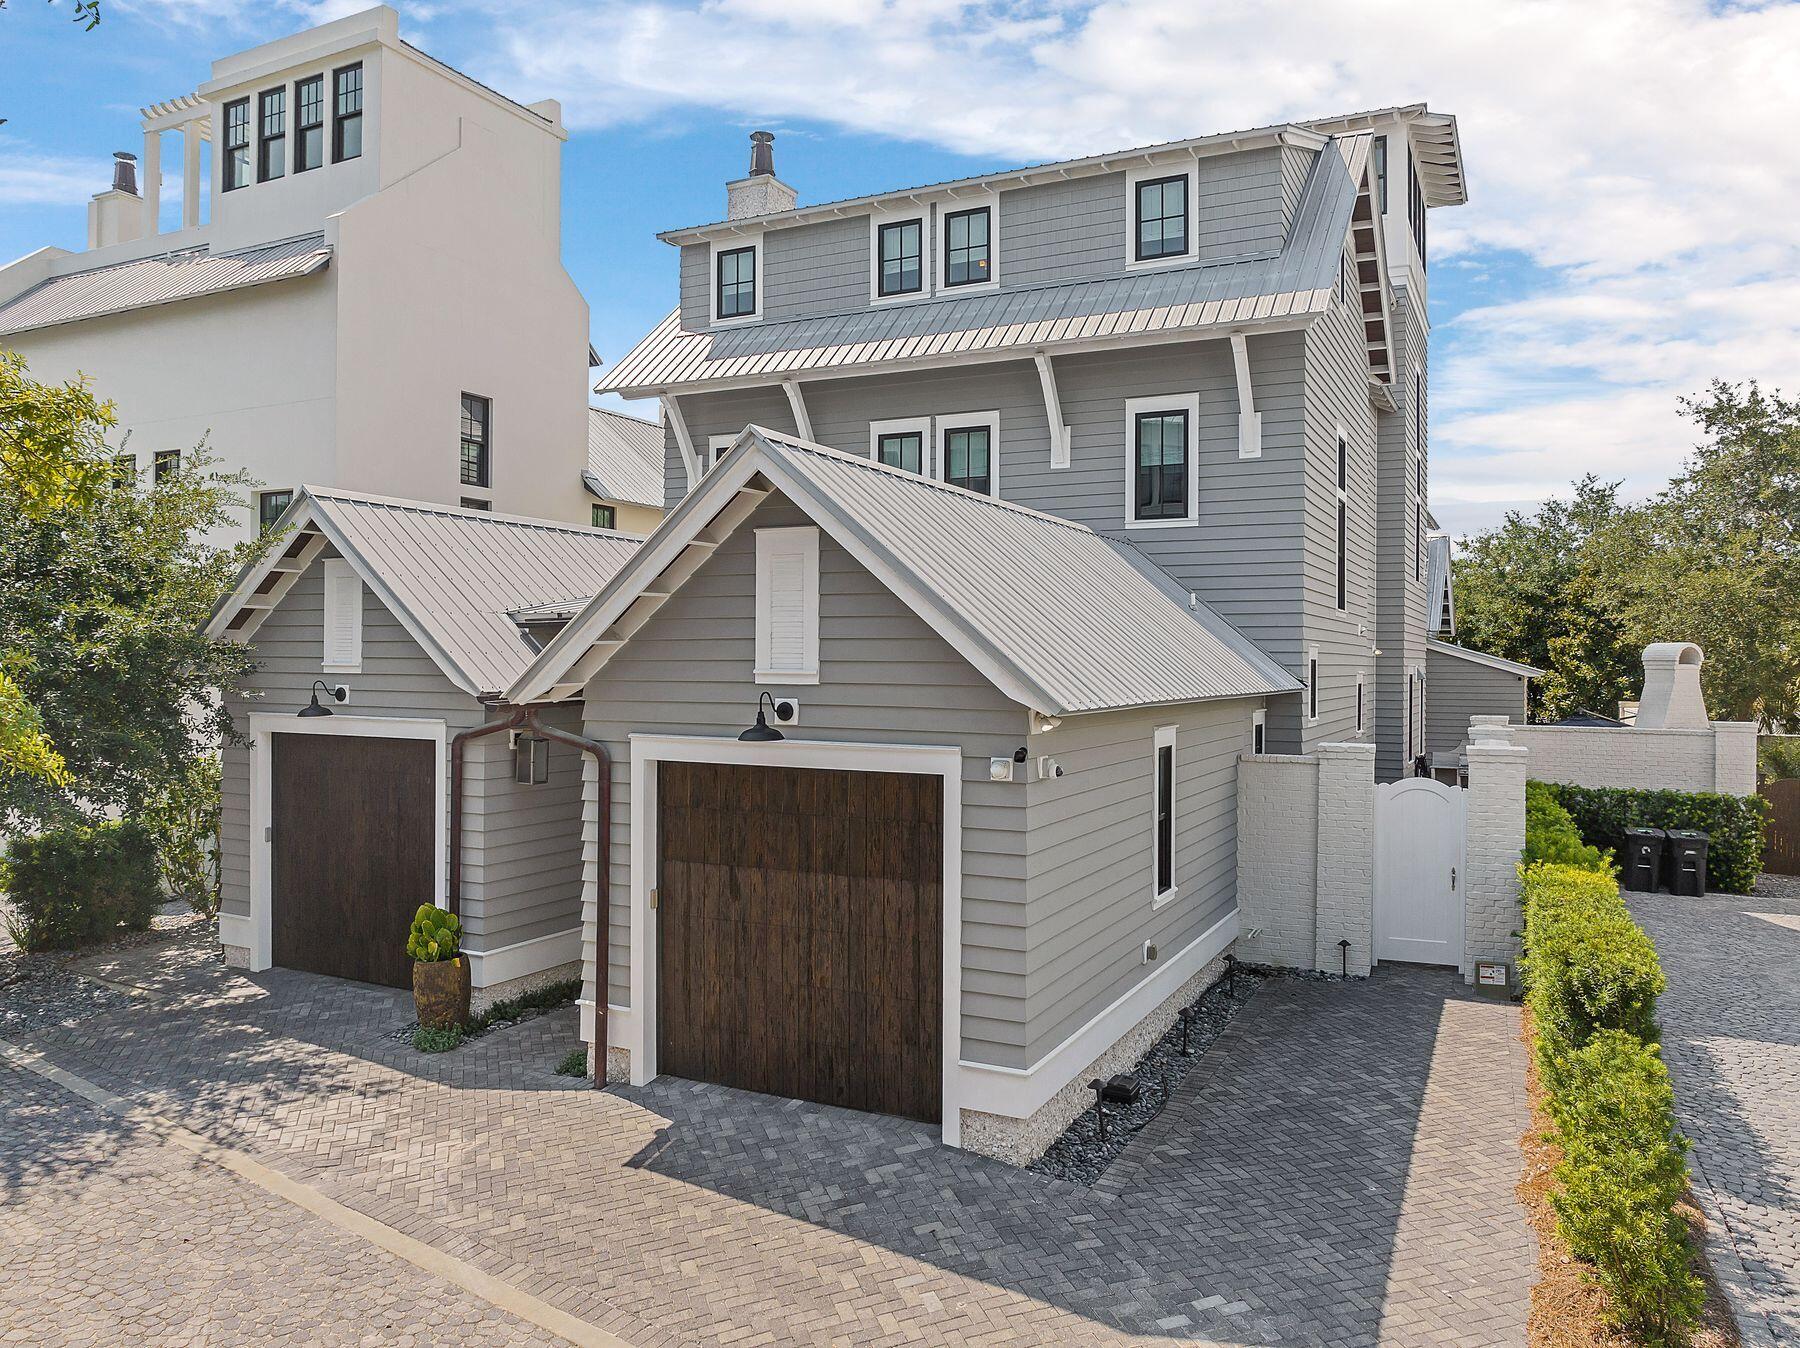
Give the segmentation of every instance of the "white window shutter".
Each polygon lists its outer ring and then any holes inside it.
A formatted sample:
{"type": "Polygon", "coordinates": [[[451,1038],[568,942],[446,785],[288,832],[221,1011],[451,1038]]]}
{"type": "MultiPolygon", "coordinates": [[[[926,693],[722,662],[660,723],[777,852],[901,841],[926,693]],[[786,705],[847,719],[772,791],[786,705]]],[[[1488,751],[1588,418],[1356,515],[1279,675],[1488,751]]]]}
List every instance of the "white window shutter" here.
{"type": "Polygon", "coordinates": [[[761,529],[756,531],[756,621],[755,678],[760,682],[789,683],[818,681],[819,529],[809,527],[761,529]]]}
{"type": "Polygon", "coordinates": [[[362,651],[363,587],[361,579],[347,559],[333,558],[324,561],[323,667],[326,672],[343,673],[360,673],[362,651]]]}

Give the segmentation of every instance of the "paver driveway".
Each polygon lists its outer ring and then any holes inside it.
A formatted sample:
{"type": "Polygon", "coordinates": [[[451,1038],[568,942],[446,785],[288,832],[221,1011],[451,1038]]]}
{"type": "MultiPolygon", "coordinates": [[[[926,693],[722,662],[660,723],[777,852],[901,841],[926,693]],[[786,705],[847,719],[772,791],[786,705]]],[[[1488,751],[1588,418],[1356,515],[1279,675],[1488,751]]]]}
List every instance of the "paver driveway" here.
{"type": "MultiPolygon", "coordinates": [[[[1095,1344],[1162,1340],[1299,1344],[1520,1344],[1536,1251],[1512,1196],[1526,1111],[1516,1010],[1468,998],[1450,973],[1390,968],[1364,984],[1271,981],[1092,1191],[940,1148],[933,1128],[681,1082],[598,1094],[549,1071],[573,1039],[567,1011],[497,1033],[442,1058],[424,1058],[383,1036],[407,1017],[400,995],[279,971],[249,979],[178,962],[139,1011],[36,1035],[29,1045],[59,1065],[642,1346],[669,1343],[876,1343],[1095,1344]]],[[[241,1204],[223,1174],[192,1171],[186,1210],[169,1209],[161,1248],[120,1254],[135,1149],[96,1141],[95,1120],[39,1079],[0,1072],[0,1147],[5,1148],[0,1240],[60,1241],[71,1279],[130,1290],[102,1307],[122,1342],[180,1342],[178,1309],[141,1315],[185,1250],[186,1224],[209,1230],[215,1205],[241,1204]],[[87,1240],[62,1217],[72,1199],[97,1205],[87,1240]]],[[[309,1298],[392,1311],[372,1293],[395,1279],[393,1261],[333,1258],[327,1285],[283,1302],[290,1316],[240,1317],[241,1341],[306,1335],[309,1298]]],[[[78,1333],[36,1285],[0,1278],[0,1325],[25,1330],[33,1343],[108,1342],[90,1323],[78,1333]]],[[[265,1254],[240,1276],[219,1274],[228,1295],[255,1301],[283,1271],[265,1254]]],[[[453,1295],[447,1323],[419,1341],[460,1342],[463,1303],[453,1295]]],[[[212,1268],[237,1269],[233,1240],[211,1241],[200,1254],[212,1268]]],[[[371,1321],[371,1342],[398,1341],[405,1320],[371,1321]]],[[[295,1214],[296,1245],[317,1235],[295,1214]]]]}
{"type": "Polygon", "coordinates": [[[1655,939],[1669,985],[1659,1004],[1664,1052],[1673,1077],[1680,1125],[1693,1141],[1691,1168],[1731,1251],[1715,1261],[1747,1343],[1800,1344],[1800,878],[1764,876],[1755,897],[1716,895],[1698,899],[1630,894],[1633,913],[1655,939]]]}

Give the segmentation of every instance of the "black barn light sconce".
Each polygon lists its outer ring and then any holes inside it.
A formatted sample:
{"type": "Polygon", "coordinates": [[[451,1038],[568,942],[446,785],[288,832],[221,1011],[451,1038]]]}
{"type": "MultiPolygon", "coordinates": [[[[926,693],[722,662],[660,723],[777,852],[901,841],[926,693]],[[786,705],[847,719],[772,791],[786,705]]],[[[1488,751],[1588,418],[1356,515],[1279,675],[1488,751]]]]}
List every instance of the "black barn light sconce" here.
{"type": "Polygon", "coordinates": [[[775,702],[772,694],[766,690],[761,693],[759,698],[755,723],[739,734],[738,739],[744,742],[771,742],[785,740],[781,731],[770,726],[764,714],[763,706],[766,702],[771,712],[775,710],[775,702]]]}
{"type": "Polygon", "coordinates": [[[308,706],[296,713],[297,717],[306,718],[328,716],[334,715],[330,708],[322,705],[319,700],[319,690],[324,689],[327,697],[337,701],[337,694],[322,680],[315,680],[312,685],[311,698],[308,706]]]}

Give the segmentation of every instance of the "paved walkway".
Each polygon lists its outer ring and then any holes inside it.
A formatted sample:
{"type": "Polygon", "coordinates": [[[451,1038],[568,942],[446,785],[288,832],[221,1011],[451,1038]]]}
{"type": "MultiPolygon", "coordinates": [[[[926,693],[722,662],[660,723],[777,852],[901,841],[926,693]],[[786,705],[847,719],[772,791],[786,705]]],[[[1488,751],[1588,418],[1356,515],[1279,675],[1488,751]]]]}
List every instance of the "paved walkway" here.
{"type": "MultiPolygon", "coordinates": [[[[408,1012],[400,994],[279,971],[249,979],[167,957],[135,1013],[36,1034],[28,1046],[68,1070],[611,1332],[632,1344],[1105,1344],[1152,1341],[1325,1345],[1521,1344],[1536,1251],[1512,1196],[1526,1116],[1516,1010],[1467,997],[1451,974],[1394,968],[1361,985],[1283,979],[1268,985],[1092,1191],[940,1148],[934,1128],[678,1081],[598,1094],[549,1070],[573,1042],[573,1014],[559,1012],[430,1059],[386,1037],[408,1012]]],[[[462,1294],[382,1257],[347,1258],[338,1233],[216,1171],[176,1162],[36,1077],[0,1071],[0,1244],[27,1238],[41,1278],[0,1280],[0,1324],[41,1343],[333,1340],[327,1324],[364,1322],[370,1342],[490,1342],[499,1312],[477,1332],[462,1294]],[[209,1327],[208,1306],[219,1297],[268,1312],[209,1327]],[[76,1323],[48,1290],[77,1285],[92,1318],[76,1323]],[[427,1303],[450,1318],[429,1328],[406,1313],[427,1303]]],[[[135,982],[131,961],[116,961],[108,977],[135,982]]]]}
{"type": "Polygon", "coordinates": [[[1758,1343],[1800,1344],[1800,879],[1764,876],[1756,896],[1713,895],[1701,900],[1632,894],[1632,911],[1656,942],[1669,984],[1659,1006],[1665,1056],[1673,1074],[1681,1126],[1695,1142],[1691,1162],[1704,1199],[1723,1220],[1722,1236],[1741,1264],[1741,1276],[1728,1257],[1722,1273],[1747,1345],[1758,1343]]]}

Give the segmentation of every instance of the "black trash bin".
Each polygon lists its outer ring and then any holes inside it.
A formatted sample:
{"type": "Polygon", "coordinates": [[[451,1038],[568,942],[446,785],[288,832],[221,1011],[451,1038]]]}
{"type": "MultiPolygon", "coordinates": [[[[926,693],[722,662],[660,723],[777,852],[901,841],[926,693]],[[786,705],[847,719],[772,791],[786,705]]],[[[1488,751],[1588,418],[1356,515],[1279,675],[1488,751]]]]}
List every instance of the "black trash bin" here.
{"type": "Polygon", "coordinates": [[[1667,831],[1669,854],[1669,885],[1672,893],[1679,896],[1702,897],[1707,893],[1706,876],[1709,835],[1701,831],[1676,829],[1667,831]]]}
{"type": "Polygon", "coordinates": [[[1654,893],[1658,890],[1668,834],[1660,828],[1635,827],[1625,829],[1626,847],[1622,861],[1624,886],[1628,891],[1654,893]]]}

